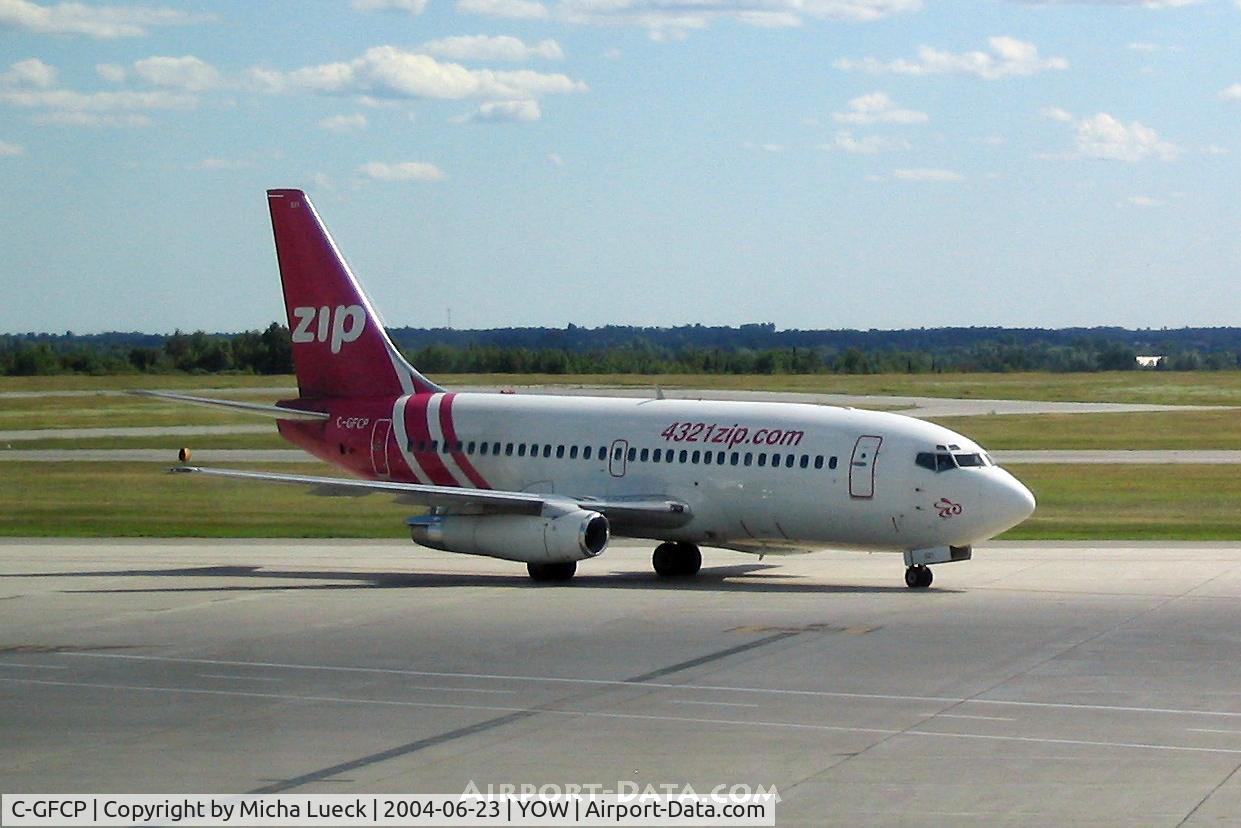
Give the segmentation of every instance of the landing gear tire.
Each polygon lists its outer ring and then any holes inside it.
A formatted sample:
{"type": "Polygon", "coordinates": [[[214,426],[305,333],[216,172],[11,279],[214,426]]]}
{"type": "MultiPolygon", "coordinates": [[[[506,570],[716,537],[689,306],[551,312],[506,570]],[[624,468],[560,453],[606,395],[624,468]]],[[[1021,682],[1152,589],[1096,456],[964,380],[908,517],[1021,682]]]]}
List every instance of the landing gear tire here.
{"type": "Polygon", "coordinates": [[[701,552],[695,544],[666,542],[659,545],[654,551],[652,561],[655,572],[662,577],[690,577],[695,575],[699,572],[702,562],[701,552]]]}
{"type": "Polygon", "coordinates": [[[923,589],[927,588],[932,584],[933,578],[932,572],[926,565],[918,564],[907,568],[905,575],[905,580],[907,587],[915,589],[923,589]]]}
{"type": "Polygon", "coordinates": [[[571,561],[564,563],[527,563],[528,573],[531,579],[538,582],[562,582],[570,580],[576,572],[576,562],[571,561]]]}

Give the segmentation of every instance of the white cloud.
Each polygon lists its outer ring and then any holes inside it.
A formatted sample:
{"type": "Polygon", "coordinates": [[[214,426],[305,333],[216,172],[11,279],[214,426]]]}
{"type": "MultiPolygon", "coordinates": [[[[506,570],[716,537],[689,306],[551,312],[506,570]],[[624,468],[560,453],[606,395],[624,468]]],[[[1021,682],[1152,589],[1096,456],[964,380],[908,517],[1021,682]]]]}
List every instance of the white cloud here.
{"type": "Polygon", "coordinates": [[[1125,46],[1128,50],[1146,53],[1180,52],[1182,47],[1173,45],[1164,45],[1147,42],[1130,42],[1125,46]]]}
{"type": "Polygon", "coordinates": [[[964,181],[964,176],[957,172],[948,169],[930,168],[914,168],[910,169],[893,169],[892,176],[897,180],[911,182],[956,183],[964,181]]]}
{"type": "Polygon", "coordinates": [[[822,149],[838,150],[851,154],[876,154],[884,151],[908,148],[908,143],[901,141],[896,141],[881,136],[873,135],[855,137],[851,131],[843,130],[837,132],[834,137],[832,143],[822,145],[822,149]]]}
{"type": "Polygon", "coordinates": [[[55,85],[57,72],[55,68],[36,58],[30,58],[12,63],[8,72],[0,73],[0,85],[45,88],[55,85]]]}
{"type": "Polygon", "coordinates": [[[1142,207],[1159,207],[1167,205],[1165,201],[1153,197],[1142,195],[1127,198],[1127,203],[1133,206],[1142,207]]]}
{"type": "Polygon", "coordinates": [[[84,93],[66,89],[42,90],[10,89],[0,89],[0,100],[15,106],[27,108],[39,108],[72,112],[96,112],[177,109],[191,109],[197,105],[197,98],[189,95],[163,91],[124,91],[84,93]]]}
{"type": "Polygon", "coordinates": [[[381,11],[404,12],[414,16],[422,14],[426,7],[426,0],[353,0],[352,7],[357,10],[364,11],[381,11]]]}
{"type": "Polygon", "coordinates": [[[520,100],[536,98],[543,95],[587,91],[587,85],[562,74],[541,73],[530,70],[498,71],[487,69],[470,69],[455,63],[441,62],[430,56],[406,51],[390,46],[369,48],[363,56],[347,63],[340,62],[306,67],[286,74],[259,68],[251,71],[251,79],[271,92],[290,88],[325,94],[350,94],[405,98],[458,99],[475,97],[496,100],[520,100]]]}
{"type": "Polygon", "coordinates": [[[25,149],[21,146],[16,144],[0,141],[0,157],[13,157],[25,154],[25,149]]]}
{"type": "Polygon", "coordinates": [[[460,120],[464,122],[531,122],[538,121],[541,117],[541,110],[537,100],[525,100],[499,101],[491,101],[481,104],[478,111],[460,120]]]}
{"type": "Polygon", "coordinates": [[[221,81],[220,73],[211,65],[194,56],[187,55],[180,57],[155,56],[134,62],[134,73],[143,80],[154,85],[193,91],[203,91],[217,87],[221,81]]]}
{"type": "Polygon", "coordinates": [[[845,111],[832,113],[833,120],[838,123],[853,125],[869,125],[878,123],[897,124],[926,123],[930,119],[926,113],[897,107],[887,94],[882,92],[874,92],[851,99],[847,104],[845,111]]]}
{"type": "Polygon", "coordinates": [[[1241,100],[1241,83],[1237,83],[1231,85],[1220,92],[1219,97],[1225,100],[1241,100]]]}
{"type": "Polygon", "coordinates": [[[1166,161],[1172,160],[1180,154],[1180,148],[1169,142],[1162,140],[1153,129],[1135,121],[1127,125],[1110,114],[1101,113],[1078,121],[1075,126],[1075,140],[1077,157],[1081,157],[1120,161],[1132,163],[1149,158],[1155,158],[1166,161]]]}
{"type": "Polygon", "coordinates": [[[536,0],[457,0],[456,9],[460,12],[503,18],[534,19],[552,17],[565,22],[590,25],[625,25],[646,29],[652,38],[659,41],[681,40],[691,31],[705,28],[715,21],[729,20],[760,28],[783,28],[799,26],[808,18],[829,20],[870,21],[920,9],[923,0],[559,0],[553,11],[536,0]]]}
{"type": "Polygon", "coordinates": [[[564,57],[562,49],[554,39],[545,39],[534,45],[528,46],[518,38],[510,36],[494,36],[479,35],[449,37],[424,43],[418,50],[431,55],[456,60],[474,60],[522,62],[535,58],[558,60],[564,57]]]}
{"type": "Polygon", "coordinates": [[[433,164],[422,162],[404,162],[392,164],[380,162],[372,162],[357,167],[357,172],[365,177],[378,181],[437,181],[444,178],[444,173],[433,164]]]}
{"type": "Polygon", "coordinates": [[[96,64],[95,69],[98,76],[102,79],[109,82],[118,83],[125,81],[127,77],[127,70],[122,66],[114,64],[96,64]]]}
{"type": "Polygon", "coordinates": [[[1072,114],[1063,108],[1055,107],[1046,107],[1041,109],[1039,114],[1044,118],[1061,123],[1072,123],[1074,119],[1072,114]]]}
{"type": "Polygon", "coordinates": [[[348,132],[366,129],[369,124],[364,114],[358,113],[350,115],[337,115],[322,119],[318,122],[318,126],[329,131],[340,132],[348,132]]]}
{"type": "Polygon", "coordinates": [[[62,110],[42,113],[31,118],[38,125],[53,126],[142,128],[150,126],[151,120],[148,116],[138,113],[122,113],[102,114],[91,112],[62,110]]]}
{"type": "Polygon", "coordinates": [[[42,5],[26,0],[0,0],[0,27],[16,29],[40,34],[63,35],[83,35],[99,39],[144,36],[151,27],[189,25],[214,20],[213,16],[171,9],[137,6],[88,5],[78,2],[62,2],[55,5],[42,5]]]}
{"type": "Polygon", "coordinates": [[[1204,0],[1022,0],[1025,4],[1034,5],[1083,5],[1106,6],[1138,6],[1151,9],[1180,8],[1199,4],[1204,0]]]}
{"type": "Polygon", "coordinates": [[[542,19],[548,17],[548,9],[540,2],[533,0],[458,0],[456,4],[456,11],[461,12],[496,18],[517,19],[542,19]]]}
{"type": "Polygon", "coordinates": [[[902,59],[886,62],[870,57],[859,60],[841,59],[832,63],[836,68],[847,71],[859,70],[874,74],[887,73],[918,76],[944,74],[966,74],[989,80],[1018,76],[1028,76],[1051,70],[1065,70],[1068,66],[1067,59],[1060,57],[1042,58],[1034,44],[1003,36],[988,38],[990,52],[976,51],[961,53],[952,53],[925,46],[919,47],[917,59],[902,59]]]}

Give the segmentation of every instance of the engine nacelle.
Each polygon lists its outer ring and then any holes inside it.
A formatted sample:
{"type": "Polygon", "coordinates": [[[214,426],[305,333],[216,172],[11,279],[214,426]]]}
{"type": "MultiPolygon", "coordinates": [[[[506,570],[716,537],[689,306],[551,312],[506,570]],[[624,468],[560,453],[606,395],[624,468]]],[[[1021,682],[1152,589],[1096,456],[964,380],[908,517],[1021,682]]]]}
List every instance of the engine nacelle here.
{"type": "Polygon", "coordinates": [[[429,515],[408,519],[412,540],[419,545],[450,552],[479,555],[528,563],[566,563],[595,557],[605,550],[610,538],[608,518],[597,512],[586,510],[576,510],[558,515],[539,516],[519,515],[429,515]]]}

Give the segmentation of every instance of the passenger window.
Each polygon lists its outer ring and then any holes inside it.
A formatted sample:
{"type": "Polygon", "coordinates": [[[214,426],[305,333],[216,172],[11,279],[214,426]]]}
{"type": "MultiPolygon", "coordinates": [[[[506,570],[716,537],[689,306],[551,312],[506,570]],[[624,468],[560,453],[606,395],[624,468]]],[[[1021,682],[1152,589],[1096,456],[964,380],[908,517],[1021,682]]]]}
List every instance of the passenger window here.
{"type": "Polygon", "coordinates": [[[586,446],[583,450],[583,460],[590,460],[592,456],[592,446],[586,446]]]}
{"type": "Polygon", "coordinates": [[[569,459],[577,459],[579,451],[579,449],[576,445],[569,447],[569,459]]]}
{"type": "Polygon", "coordinates": [[[475,441],[471,441],[467,444],[466,451],[467,454],[472,455],[475,453],[476,443],[475,441]]]}
{"type": "Polygon", "coordinates": [[[771,464],[774,468],[780,466],[781,459],[781,455],[777,453],[772,455],[771,464]]]}
{"type": "Polygon", "coordinates": [[[657,448],[653,451],[652,458],[653,462],[657,463],[662,461],[662,449],[657,448]]]}
{"type": "Polygon", "coordinates": [[[433,452],[433,453],[438,451],[438,441],[435,440],[431,440],[428,445],[428,451],[433,452]]]}
{"type": "Polygon", "coordinates": [[[640,452],[640,462],[647,462],[649,457],[649,449],[643,448],[640,452]]]}
{"type": "Polygon", "coordinates": [[[788,468],[793,468],[796,459],[795,455],[790,454],[786,456],[785,467],[788,468]]]}
{"type": "Polygon", "coordinates": [[[703,462],[706,466],[712,464],[713,458],[713,452],[709,451],[703,452],[703,462]]]}
{"type": "Polygon", "coordinates": [[[808,468],[809,464],[809,455],[802,454],[800,460],[800,468],[804,469],[808,468]]]}
{"type": "Polygon", "coordinates": [[[607,450],[605,446],[599,446],[597,456],[600,460],[604,460],[607,456],[607,450]]]}
{"type": "Polygon", "coordinates": [[[670,449],[665,452],[665,463],[672,463],[675,458],[675,452],[670,449]]]}
{"type": "Polygon", "coordinates": [[[479,446],[479,451],[480,455],[487,455],[488,453],[489,444],[483,441],[479,446]]]}
{"type": "Polygon", "coordinates": [[[557,459],[562,459],[565,454],[565,447],[562,445],[558,445],[556,449],[556,455],[557,459]]]}
{"type": "Polygon", "coordinates": [[[549,444],[543,446],[542,456],[545,458],[550,458],[552,451],[552,446],[549,444]]]}
{"type": "Polygon", "coordinates": [[[539,444],[530,444],[530,455],[537,458],[539,450],[539,444]]]}
{"type": "Polygon", "coordinates": [[[739,458],[740,456],[738,452],[732,452],[730,458],[730,464],[733,466],[737,466],[739,462],[739,458]]]}
{"type": "Polygon", "coordinates": [[[679,463],[686,463],[688,456],[688,450],[681,450],[679,456],[679,463]]]}
{"type": "Polygon", "coordinates": [[[492,454],[499,456],[500,453],[501,445],[499,442],[494,442],[492,445],[492,454]]]}
{"type": "Polygon", "coordinates": [[[752,465],[753,455],[750,451],[744,454],[744,466],[748,467],[752,465]]]}
{"type": "Polygon", "coordinates": [[[837,468],[837,459],[834,455],[829,459],[828,468],[833,470],[837,468]]]}
{"type": "Polygon", "coordinates": [[[505,446],[505,456],[513,456],[514,445],[513,443],[507,443],[505,446]]]}
{"type": "Polygon", "coordinates": [[[758,453],[758,467],[765,467],[766,465],[767,455],[764,453],[758,453]]]}
{"type": "Polygon", "coordinates": [[[526,453],[527,448],[526,444],[518,444],[518,457],[524,457],[526,453]]]}
{"type": "Polygon", "coordinates": [[[725,461],[726,453],[722,451],[717,452],[716,459],[716,465],[724,465],[725,461]]]}
{"type": "Polygon", "coordinates": [[[627,462],[634,462],[636,458],[637,454],[637,449],[632,447],[628,449],[627,456],[627,462]]]}
{"type": "Polygon", "coordinates": [[[824,462],[824,456],[819,455],[814,458],[814,469],[822,469],[824,462]]]}

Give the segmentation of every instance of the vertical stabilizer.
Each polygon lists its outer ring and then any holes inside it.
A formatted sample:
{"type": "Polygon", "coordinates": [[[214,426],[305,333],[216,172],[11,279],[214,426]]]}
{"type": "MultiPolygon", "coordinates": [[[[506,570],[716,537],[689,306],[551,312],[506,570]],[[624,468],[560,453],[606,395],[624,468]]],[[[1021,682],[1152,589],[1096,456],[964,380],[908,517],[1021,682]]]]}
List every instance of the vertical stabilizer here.
{"type": "Polygon", "coordinates": [[[392,396],[443,390],[418,373],[397,351],[374,308],[354,276],[308,198],[301,190],[280,189],[267,192],[300,394],[303,398],[392,396]]]}

